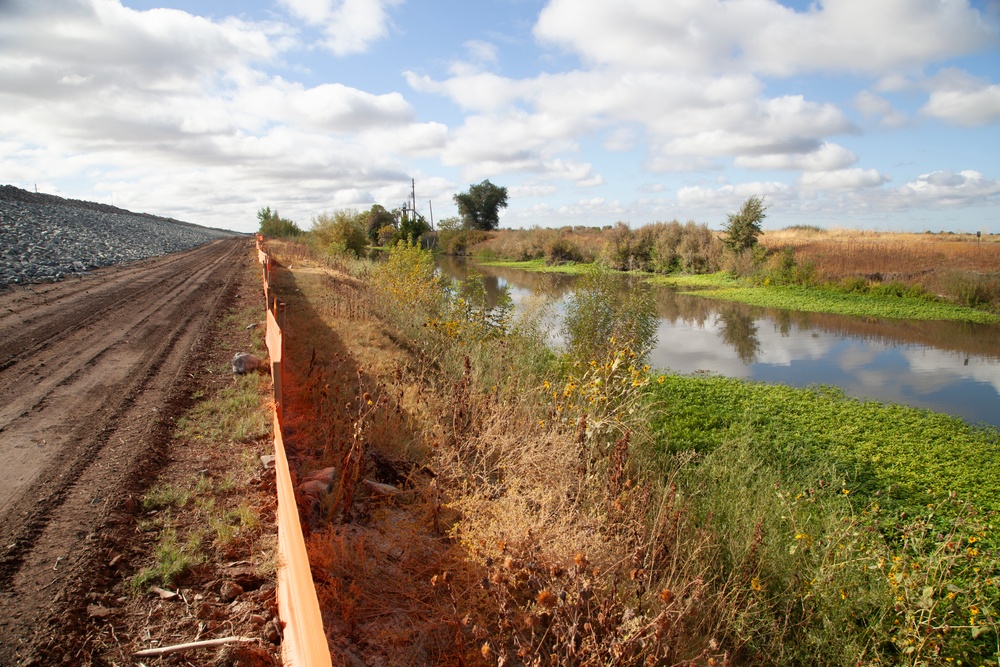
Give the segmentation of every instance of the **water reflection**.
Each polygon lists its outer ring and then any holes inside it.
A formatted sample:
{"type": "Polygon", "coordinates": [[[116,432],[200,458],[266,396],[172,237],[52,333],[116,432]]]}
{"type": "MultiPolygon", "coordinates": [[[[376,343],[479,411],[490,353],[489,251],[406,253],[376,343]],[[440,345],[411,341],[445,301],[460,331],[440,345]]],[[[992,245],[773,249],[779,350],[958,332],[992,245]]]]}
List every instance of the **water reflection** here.
{"type": "Polygon", "coordinates": [[[745,364],[751,364],[756,361],[761,345],[757,336],[758,328],[756,321],[749,313],[743,312],[738,308],[734,308],[723,305],[717,315],[720,326],[718,334],[723,342],[733,347],[738,358],[745,364]]]}
{"type": "MultiPolygon", "coordinates": [[[[823,384],[838,385],[850,396],[908,404],[956,415],[974,423],[981,421],[1000,427],[1000,328],[966,323],[883,320],[760,308],[699,298],[664,288],[652,288],[660,320],[657,347],[651,352],[651,365],[681,373],[708,371],[735,377],[800,386],[823,384]]],[[[472,265],[442,257],[438,265],[447,274],[464,279],[474,269],[483,275],[489,297],[494,299],[500,288],[509,286],[515,305],[534,292],[559,301],[572,289],[578,277],[472,265]]],[[[622,277],[622,289],[633,288],[635,281],[622,277]]]]}

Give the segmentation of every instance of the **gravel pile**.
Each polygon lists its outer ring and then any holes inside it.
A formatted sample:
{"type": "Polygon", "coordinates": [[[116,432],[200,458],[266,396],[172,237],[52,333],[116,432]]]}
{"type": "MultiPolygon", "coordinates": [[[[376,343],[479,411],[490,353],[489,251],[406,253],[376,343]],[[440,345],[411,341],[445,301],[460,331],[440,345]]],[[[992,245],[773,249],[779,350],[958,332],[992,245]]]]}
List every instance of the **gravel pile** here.
{"type": "Polygon", "coordinates": [[[0,186],[0,288],[11,285],[59,280],[94,268],[123,263],[190,249],[215,239],[233,236],[234,232],[204,227],[147,214],[138,214],[106,205],[29,192],[9,185],[0,186]]]}

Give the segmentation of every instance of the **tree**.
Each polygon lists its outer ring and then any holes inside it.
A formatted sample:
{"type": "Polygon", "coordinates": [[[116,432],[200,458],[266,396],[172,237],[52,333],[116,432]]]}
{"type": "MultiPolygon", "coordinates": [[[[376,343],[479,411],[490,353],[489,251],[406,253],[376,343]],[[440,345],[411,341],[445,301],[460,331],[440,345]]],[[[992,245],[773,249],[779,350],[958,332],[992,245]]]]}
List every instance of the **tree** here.
{"type": "Polygon", "coordinates": [[[430,231],[430,226],[424,217],[414,213],[408,216],[404,216],[398,230],[395,240],[403,240],[407,242],[417,242],[423,234],[430,231]]]}
{"type": "Polygon", "coordinates": [[[499,209],[507,207],[507,188],[494,185],[488,179],[478,184],[471,185],[468,191],[454,195],[455,201],[464,226],[468,229],[487,231],[496,230],[499,225],[499,209]]]}
{"type": "Polygon", "coordinates": [[[300,235],[304,232],[293,221],[281,218],[276,209],[273,214],[269,206],[258,210],[257,217],[260,223],[259,233],[268,237],[295,237],[300,235]]]}
{"type": "Polygon", "coordinates": [[[462,228],[462,220],[458,217],[448,217],[438,221],[437,226],[438,233],[452,233],[460,231],[462,228]]]}
{"type": "Polygon", "coordinates": [[[734,214],[728,214],[725,232],[727,237],[724,241],[727,246],[738,253],[753,247],[757,242],[757,237],[763,232],[761,224],[766,216],[767,207],[762,196],[754,195],[747,199],[739,211],[734,214]]]}
{"type": "Polygon", "coordinates": [[[318,245],[333,255],[350,254],[356,257],[361,257],[369,240],[361,219],[365,215],[351,209],[340,209],[331,214],[324,212],[313,219],[310,233],[318,245]]]}
{"type": "Polygon", "coordinates": [[[362,214],[365,219],[368,237],[373,244],[378,244],[379,232],[386,225],[396,226],[396,219],[392,212],[389,211],[379,204],[374,204],[366,214],[362,214]]]}

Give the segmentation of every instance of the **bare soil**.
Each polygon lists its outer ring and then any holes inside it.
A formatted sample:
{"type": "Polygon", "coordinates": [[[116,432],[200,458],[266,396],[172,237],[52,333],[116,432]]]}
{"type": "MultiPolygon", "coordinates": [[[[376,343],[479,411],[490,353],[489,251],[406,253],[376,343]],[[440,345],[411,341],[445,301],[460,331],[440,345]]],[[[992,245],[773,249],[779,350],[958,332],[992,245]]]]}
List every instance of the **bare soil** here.
{"type": "MultiPolygon", "coordinates": [[[[0,291],[0,610],[0,665],[99,664],[137,664],[127,658],[135,649],[148,647],[154,631],[176,630],[157,610],[170,601],[136,599],[123,583],[138,568],[146,547],[136,528],[142,493],[159,474],[189,472],[199,466],[210,474],[219,464],[203,453],[174,450],[171,440],[175,419],[190,407],[193,391],[225,381],[218,372],[219,359],[233,353],[217,339],[222,312],[237,299],[260,296],[246,281],[249,240],[216,241],[191,251],[99,271],[76,280],[0,291]]],[[[238,562],[213,564],[200,575],[218,584],[217,569],[230,567],[230,581],[242,578],[248,593],[223,609],[215,593],[190,600],[179,594],[177,617],[203,618],[183,640],[243,634],[237,621],[272,620],[273,587],[238,562]]],[[[274,645],[257,652],[228,649],[218,653],[217,664],[273,664],[274,645]]],[[[148,660],[144,664],[205,664],[202,658],[177,657],[148,660]]]]}

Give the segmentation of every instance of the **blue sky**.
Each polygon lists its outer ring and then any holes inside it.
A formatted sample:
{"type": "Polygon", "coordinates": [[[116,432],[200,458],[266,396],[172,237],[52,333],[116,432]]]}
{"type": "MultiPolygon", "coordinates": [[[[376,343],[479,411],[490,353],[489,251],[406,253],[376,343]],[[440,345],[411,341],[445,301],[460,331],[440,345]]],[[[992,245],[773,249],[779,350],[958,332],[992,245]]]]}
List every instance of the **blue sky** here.
{"type": "Polygon", "coordinates": [[[419,210],[437,219],[456,214],[452,195],[485,178],[508,188],[510,196],[503,227],[606,225],[621,220],[636,226],[659,220],[694,220],[718,229],[749,195],[764,195],[770,206],[767,229],[799,224],[884,230],[1000,232],[1000,0],[828,0],[824,2],[761,0],[324,0],[231,1],[153,0],[2,0],[0,4],[0,182],[246,232],[256,228],[256,210],[267,205],[308,228],[313,215],[339,208],[399,207],[415,178],[419,210]]]}

